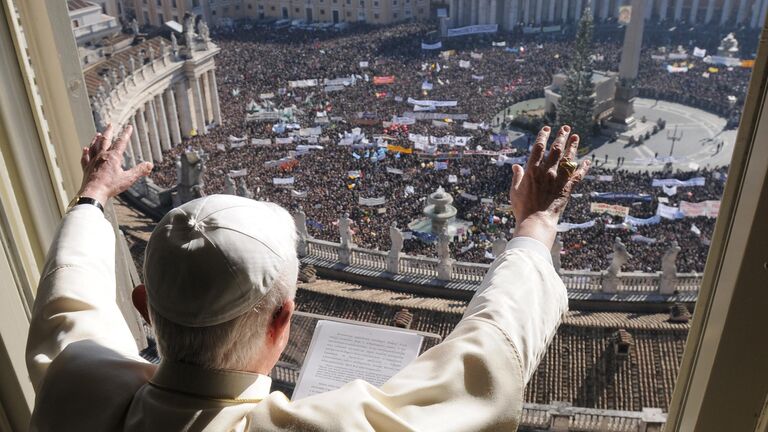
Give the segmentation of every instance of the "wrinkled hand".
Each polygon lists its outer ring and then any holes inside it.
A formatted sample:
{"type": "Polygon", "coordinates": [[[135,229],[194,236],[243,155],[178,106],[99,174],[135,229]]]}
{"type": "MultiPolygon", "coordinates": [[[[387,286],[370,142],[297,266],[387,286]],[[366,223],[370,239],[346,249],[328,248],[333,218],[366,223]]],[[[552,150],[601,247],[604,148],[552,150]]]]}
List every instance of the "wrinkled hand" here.
{"type": "Polygon", "coordinates": [[[132,186],[140,177],[148,175],[151,171],[153,166],[151,162],[144,162],[128,170],[122,169],[123,154],[129,142],[133,131],[131,126],[127,126],[114,144],[112,142],[113,128],[111,124],[102,133],[98,133],[93,139],[89,147],[83,148],[81,159],[81,166],[84,172],[83,181],[79,194],[81,196],[96,199],[103,205],[111,198],[123,192],[132,186]]]}
{"type": "Polygon", "coordinates": [[[561,160],[575,161],[580,139],[578,135],[570,135],[572,129],[568,126],[563,126],[558,133],[548,155],[544,155],[551,128],[545,127],[541,130],[532,149],[525,170],[518,164],[512,165],[513,177],[510,192],[510,200],[516,221],[515,236],[533,237],[549,247],[553,244],[556,233],[555,229],[561,215],[566,206],[573,187],[581,181],[589,170],[590,163],[587,159],[581,163],[571,175],[558,166],[561,160]]]}

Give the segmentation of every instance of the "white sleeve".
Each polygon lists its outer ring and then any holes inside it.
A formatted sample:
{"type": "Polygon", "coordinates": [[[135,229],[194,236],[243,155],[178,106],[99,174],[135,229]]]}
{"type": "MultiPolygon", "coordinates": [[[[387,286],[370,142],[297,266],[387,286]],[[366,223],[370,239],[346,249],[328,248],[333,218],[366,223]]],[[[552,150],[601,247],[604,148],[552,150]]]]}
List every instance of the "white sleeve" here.
{"type": "Polygon", "coordinates": [[[33,385],[38,389],[51,362],[71,343],[87,339],[126,355],[136,355],[137,348],[126,323],[116,303],[115,250],[115,238],[113,229],[100,210],[91,205],[80,205],[75,207],[65,216],[51,245],[41,277],[32,313],[26,355],[27,365],[33,385]]]}
{"type": "Polygon", "coordinates": [[[464,317],[480,317],[494,322],[505,332],[520,355],[525,383],[529,381],[544,354],[559,325],[561,319],[568,307],[568,299],[564,284],[553,268],[549,249],[543,244],[535,239],[524,237],[517,237],[509,242],[504,253],[495,260],[473,299],[466,310],[464,317]]]}

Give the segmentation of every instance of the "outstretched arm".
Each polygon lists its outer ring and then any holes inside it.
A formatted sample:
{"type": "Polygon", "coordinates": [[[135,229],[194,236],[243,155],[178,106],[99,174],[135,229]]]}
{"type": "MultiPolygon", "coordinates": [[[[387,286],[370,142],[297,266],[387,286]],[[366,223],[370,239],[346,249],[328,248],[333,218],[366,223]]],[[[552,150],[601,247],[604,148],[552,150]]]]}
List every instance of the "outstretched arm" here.
{"type": "MultiPolygon", "coordinates": [[[[27,366],[34,386],[38,389],[50,365],[70,343],[88,339],[122,353],[135,353],[136,347],[126,324],[116,304],[115,259],[115,239],[112,227],[96,206],[84,204],[73,207],[63,219],[49,251],[41,277],[33,310],[27,345],[27,366]]],[[[101,134],[97,134],[89,147],[84,148],[81,160],[84,176],[79,196],[94,199],[103,205],[111,198],[124,191],[140,177],[149,173],[152,167],[148,161],[125,172],[122,168],[123,153],[129,142],[132,130],[129,126],[116,142],[112,144],[112,126],[101,134]]]]}
{"type": "Polygon", "coordinates": [[[513,166],[515,176],[510,194],[518,224],[517,236],[508,243],[506,251],[495,260],[465,312],[463,319],[443,342],[429,350],[378,389],[362,381],[355,381],[338,390],[289,403],[285,399],[272,396],[256,408],[256,419],[261,429],[274,430],[291,427],[301,430],[327,429],[424,430],[477,431],[484,430],[515,430],[520,420],[523,403],[523,392],[555,333],[568,302],[564,285],[552,266],[550,252],[557,222],[566,204],[572,188],[586,173],[589,165],[585,163],[578,168],[561,162],[562,156],[575,157],[579,137],[569,138],[570,128],[562,128],[547,158],[543,156],[550,130],[546,127],[540,134],[526,170],[519,166],[513,166]]]}

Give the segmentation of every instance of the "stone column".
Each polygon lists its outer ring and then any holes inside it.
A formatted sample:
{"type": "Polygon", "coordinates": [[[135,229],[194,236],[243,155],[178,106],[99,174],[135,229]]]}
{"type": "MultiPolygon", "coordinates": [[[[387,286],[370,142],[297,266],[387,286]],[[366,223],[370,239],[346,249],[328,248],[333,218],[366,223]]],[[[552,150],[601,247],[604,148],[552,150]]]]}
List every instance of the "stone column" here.
{"type": "Polygon", "coordinates": [[[469,0],[471,5],[470,8],[470,25],[474,25],[478,23],[478,14],[479,0],[469,0]]]}
{"type": "MultiPolygon", "coordinates": [[[[732,6],[732,0],[725,0],[721,9],[721,14],[720,18],[719,23],[721,26],[726,24],[730,18],[731,14],[732,6]]],[[[713,0],[713,4],[715,1],[717,0],[713,0]]]]}
{"type": "Polygon", "coordinates": [[[219,100],[219,96],[216,78],[215,70],[208,71],[209,77],[209,89],[211,96],[212,105],[213,113],[213,119],[218,125],[222,125],[222,119],[219,100]]]}
{"type": "Polygon", "coordinates": [[[660,21],[663,21],[667,19],[668,15],[669,4],[669,0],[661,0],[659,12],[659,17],[660,21]]]}
{"type": "Polygon", "coordinates": [[[139,133],[139,138],[141,146],[141,152],[143,156],[144,161],[152,162],[152,152],[150,146],[146,120],[145,111],[143,106],[139,108],[136,114],[137,129],[139,133]]]}
{"type": "Polygon", "coordinates": [[[543,9],[544,5],[543,4],[544,0],[536,0],[536,7],[535,24],[537,25],[541,25],[543,16],[543,9]]]}
{"type": "Polygon", "coordinates": [[[653,7],[656,0],[649,0],[646,4],[645,15],[645,19],[649,21],[652,17],[653,7]]]}
{"type": "Polygon", "coordinates": [[[158,128],[158,121],[156,109],[153,100],[150,99],[147,103],[147,112],[148,116],[147,121],[147,127],[149,134],[149,138],[153,162],[159,163],[163,161],[162,150],[160,143],[160,138],[158,128]]]}
{"type": "Polygon", "coordinates": [[[747,12],[747,7],[750,0],[739,0],[739,6],[738,8],[736,22],[739,24],[744,23],[747,12]]]}
{"type": "Polygon", "coordinates": [[[518,24],[520,20],[519,7],[519,0],[511,0],[509,4],[509,25],[508,29],[511,30],[518,24]]]}
{"type": "Polygon", "coordinates": [[[467,4],[466,0],[458,0],[458,7],[456,17],[457,27],[463,27],[467,21],[467,4]]]}
{"type": "Polygon", "coordinates": [[[708,2],[705,19],[705,23],[707,24],[711,23],[713,18],[716,2],[718,0],[708,0],[708,2]]]}
{"type": "Polygon", "coordinates": [[[759,19],[758,26],[763,24],[766,20],[766,16],[768,13],[768,0],[762,0],[762,6],[760,9],[759,19]]]}
{"type": "Polygon", "coordinates": [[[582,0],[576,0],[576,6],[574,12],[573,20],[574,22],[578,22],[582,16],[583,8],[582,0]]]}
{"type": "Polygon", "coordinates": [[[160,93],[154,97],[154,102],[157,112],[158,129],[162,150],[169,150],[172,146],[168,124],[166,110],[162,95],[160,93]]]}
{"type": "Polygon", "coordinates": [[[554,0],[548,0],[549,4],[547,5],[549,6],[547,20],[550,23],[554,22],[556,13],[556,1],[554,0]]]}
{"type": "Polygon", "coordinates": [[[601,19],[605,19],[609,16],[610,0],[602,0],[600,17],[601,19]]]}
{"type": "Polygon", "coordinates": [[[194,105],[194,116],[196,124],[196,129],[198,134],[207,134],[206,127],[204,109],[204,101],[199,77],[191,76],[193,77],[189,77],[190,83],[192,87],[193,96],[192,100],[194,105]]]}
{"type": "Polygon", "coordinates": [[[478,5],[478,19],[477,24],[487,24],[488,10],[488,4],[489,0],[479,0],[478,5]]]}
{"type": "Polygon", "coordinates": [[[130,118],[130,123],[133,128],[133,132],[131,136],[131,141],[130,146],[133,152],[135,162],[144,161],[146,160],[142,153],[142,149],[140,141],[140,135],[139,131],[137,127],[136,113],[130,118]]]}
{"type": "Polygon", "coordinates": [[[449,11],[451,20],[451,27],[460,27],[460,17],[459,4],[459,0],[451,0],[450,5],[450,9],[449,11]]]}
{"type": "Polygon", "coordinates": [[[752,8],[751,15],[750,28],[756,28],[760,25],[761,21],[759,19],[761,15],[761,11],[763,8],[765,0],[756,0],[752,8]]]}
{"type": "MultiPolygon", "coordinates": [[[[124,163],[127,168],[131,168],[135,166],[137,162],[133,150],[132,144],[130,141],[126,146],[126,150],[124,153],[124,163]]],[[[122,130],[122,126],[116,129],[118,130],[122,130]]]]}
{"type": "Polygon", "coordinates": [[[195,128],[194,117],[192,113],[192,105],[190,102],[190,90],[186,80],[181,80],[176,85],[176,99],[178,104],[181,132],[182,136],[187,137],[192,136],[191,132],[195,128]]]}
{"type": "Polygon", "coordinates": [[[697,22],[699,6],[699,0],[692,0],[691,9],[689,17],[689,21],[691,24],[695,24],[697,22]]]}
{"type": "Polygon", "coordinates": [[[569,9],[570,4],[569,0],[562,0],[562,4],[561,19],[564,24],[568,21],[569,9]]]}
{"type": "Polygon", "coordinates": [[[200,75],[201,85],[201,89],[203,97],[204,104],[205,118],[208,123],[213,122],[213,112],[211,100],[211,95],[208,75],[207,71],[200,75]]]}
{"type": "Polygon", "coordinates": [[[175,146],[180,145],[182,141],[176,104],[176,101],[173,88],[169,87],[165,92],[166,104],[166,110],[172,145],[175,146]]]}
{"type": "Polygon", "coordinates": [[[531,23],[533,19],[533,14],[532,10],[534,6],[533,3],[534,0],[526,0],[524,14],[524,24],[527,25],[531,23]]]}
{"type": "Polygon", "coordinates": [[[675,22],[679,22],[682,18],[682,12],[684,0],[675,0],[674,18],[675,22]]]}
{"type": "Polygon", "coordinates": [[[490,0],[489,17],[489,24],[501,24],[497,21],[498,19],[497,15],[498,11],[498,4],[497,0],[490,0]]]}

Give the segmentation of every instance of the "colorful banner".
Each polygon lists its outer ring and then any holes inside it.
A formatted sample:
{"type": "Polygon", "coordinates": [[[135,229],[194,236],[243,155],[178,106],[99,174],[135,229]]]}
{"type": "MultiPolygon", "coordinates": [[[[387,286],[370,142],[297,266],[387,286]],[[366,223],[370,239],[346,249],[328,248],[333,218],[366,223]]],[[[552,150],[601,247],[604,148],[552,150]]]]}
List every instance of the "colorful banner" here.
{"type": "Polygon", "coordinates": [[[716,218],[719,212],[720,204],[720,200],[712,200],[696,203],[681,201],[680,204],[680,212],[686,217],[701,217],[716,218]]]}
{"type": "Polygon", "coordinates": [[[414,153],[412,148],[408,148],[396,145],[388,145],[387,148],[388,151],[405,154],[410,154],[414,153]]]}
{"type": "Polygon", "coordinates": [[[603,203],[590,203],[590,212],[595,213],[604,213],[616,216],[623,217],[629,216],[628,215],[630,208],[628,207],[618,205],[614,205],[603,203]]]}
{"type": "Polygon", "coordinates": [[[394,84],[395,80],[395,76],[374,76],[373,80],[373,84],[376,85],[385,85],[394,84]]]}

